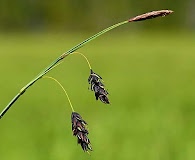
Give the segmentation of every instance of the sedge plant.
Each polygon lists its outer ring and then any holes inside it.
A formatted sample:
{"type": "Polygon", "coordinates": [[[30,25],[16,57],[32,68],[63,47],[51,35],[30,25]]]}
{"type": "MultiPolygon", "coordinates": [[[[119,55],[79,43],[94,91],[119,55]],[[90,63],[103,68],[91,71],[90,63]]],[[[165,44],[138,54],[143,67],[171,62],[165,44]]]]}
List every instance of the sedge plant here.
{"type": "Polygon", "coordinates": [[[118,27],[128,23],[133,22],[141,21],[158,17],[163,17],[172,13],[174,12],[171,10],[156,10],[158,11],[154,11],[139,15],[129,19],[113,25],[97,33],[78,44],[64,53],[58,57],[34,78],[21,89],[13,98],[7,105],[0,114],[0,119],[2,118],[13,105],[27,90],[28,89],[39,80],[43,78],[45,78],[53,80],[61,87],[65,94],[69,102],[72,112],[71,117],[72,129],[73,135],[77,137],[77,141],[81,146],[83,150],[87,152],[92,151],[92,149],[90,141],[88,137],[89,132],[88,131],[86,127],[87,123],[81,116],[79,113],[75,112],[75,111],[65,88],[63,87],[59,81],[52,77],[48,76],[46,76],[46,74],[56,67],[62,63],[67,56],[75,54],[79,54],[84,57],[89,66],[90,74],[88,78],[88,82],[90,85],[90,90],[92,90],[95,94],[95,98],[106,104],[110,104],[110,102],[108,98],[108,93],[103,83],[102,77],[93,71],[91,65],[88,60],[86,56],[81,53],[76,51],[85,46],[85,45],[106,33],[118,27]]]}

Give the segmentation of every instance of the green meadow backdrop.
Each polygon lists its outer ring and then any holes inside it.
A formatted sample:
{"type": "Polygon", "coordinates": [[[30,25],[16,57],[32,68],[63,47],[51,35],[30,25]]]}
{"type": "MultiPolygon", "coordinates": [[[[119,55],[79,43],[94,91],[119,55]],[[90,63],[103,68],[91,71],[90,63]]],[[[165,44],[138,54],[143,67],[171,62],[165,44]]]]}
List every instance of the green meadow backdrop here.
{"type": "Polygon", "coordinates": [[[41,79],[27,90],[0,121],[0,160],[71,160],[75,159],[104,160],[195,160],[195,154],[195,100],[194,96],[195,86],[195,42],[194,21],[190,7],[193,1],[180,1],[176,4],[171,2],[163,2],[158,1],[149,3],[122,0],[116,5],[108,1],[100,3],[93,1],[86,1],[82,3],[75,1],[64,1],[57,0],[55,4],[50,2],[46,3],[35,1],[18,1],[18,4],[11,0],[0,2],[0,18],[1,22],[0,31],[0,110],[2,110],[21,88],[25,85],[56,58],[64,52],[100,30],[113,24],[148,11],[162,9],[171,9],[175,11],[173,15],[144,22],[128,24],[108,33],[78,50],[88,58],[94,71],[102,76],[109,93],[110,105],[106,105],[95,99],[94,93],[88,89],[89,68],[84,58],[77,54],[71,55],[65,58],[64,62],[47,74],[57,79],[64,87],[68,93],[74,108],[88,123],[89,136],[93,149],[90,155],[84,153],[77,141],[76,137],[72,137],[71,124],[71,110],[67,98],[60,87],[53,81],[49,79],[41,79]]]}
{"type": "MultiPolygon", "coordinates": [[[[48,74],[58,79],[66,89],[70,97],[76,111],[79,112],[88,123],[89,135],[94,150],[90,156],[82,151],[80,146],[76,144],[76,138],[72,136],[70,119],[71,111],[67,99],[59,86],[53,81],[49,79],[41,79],[20,98],[0,121],[0,137],[1,141],[0,150],[1,160],[24,160],[29,159],[44,160],[78,159],[129,159],[138,160],[142,159],[159,160],[163,159],[170,160],[179,160],[186,159],[191,160],[195,158],[194,150],[195,146],[195,128],[194,124],[195,118],[195,111],[194,107],[195,103],[194,95],[195,85],[194,81],[195,77],[195,47],[194,43],[195,39],[195,34],[189,34],[170,32],[154,32],[132,33],[130,30],[124,33],[120,32],[109,33],[84,47],[80,52],[86,55],[91,63],[93,69],[102,76],[110,94],[111,105],[107,105],[95,100],[93,92],[89,91],[87,79],[89,75],[89,68],[82,56],[76,54],[67,57],[63,63],[48,74]]],[[[47,65],[67,49],[89,36],[89,34],[69,33],[54,34],[50,33],[46,34],[20,34],[2,35],[0,39],[1,47],[1,57],[0,62],[1,82],[0,84],[1,110],[19,90],[47,65]]]]}

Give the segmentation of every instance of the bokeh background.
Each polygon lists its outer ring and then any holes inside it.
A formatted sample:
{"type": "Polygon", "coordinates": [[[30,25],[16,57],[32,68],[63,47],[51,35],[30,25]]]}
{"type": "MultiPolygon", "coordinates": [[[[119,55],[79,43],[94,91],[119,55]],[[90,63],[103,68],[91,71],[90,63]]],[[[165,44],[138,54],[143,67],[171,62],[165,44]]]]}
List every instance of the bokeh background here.
{"type": "Polygon", "coordinates": [[[71,112],[67,99],[60,88],[55,82],[48,79],[42,79],[34,85],[20,98],[0,121],[0,160],[62,160],[66,159],[117,160],[195,160],[195,154],[195,107],[195,100],[194,96],[195,84],[195,4],[195,0],[159,1],[161,0],[149,1],[123,0],[118,1],[70,0],[41,1],[35,0],[0,0],[0,71],[1,75],[0,92],[0,109],[1,111],[20,89],[56,58],[64,52],[95,33],[111,25],[149,11],[163,9],[171,9],[175,11],[171,16],[135,23],[130,23],[110,32],[88,44],[79,51],[87,56],[95,72],[102,76],[110,95],[111,105],[107,105],[95,100],[94,93],[88,90],[88,83],[89,69],[85,60],[80,55],[72,55],[66,58],[64,62],[49,73],[48,75],[56,78],[66,88],[75,109],[88,122],[89,136],[94,150],[90,156],[82,151],[81,147],[77,145],[76,138],[72,136],[70,116],[71,112]]]}

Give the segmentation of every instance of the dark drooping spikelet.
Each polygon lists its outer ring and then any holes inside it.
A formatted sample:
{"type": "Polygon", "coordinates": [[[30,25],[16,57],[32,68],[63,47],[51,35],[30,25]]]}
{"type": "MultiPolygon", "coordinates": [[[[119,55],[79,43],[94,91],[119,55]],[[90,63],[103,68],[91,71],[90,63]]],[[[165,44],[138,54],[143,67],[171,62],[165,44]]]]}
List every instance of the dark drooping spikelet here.
{"type": "Polygon", "coordinates": [[[88,150],[91,150],[92,152],[92,148],[90,142],[90,141],[87,136],[88,136],[89,132],[88,131],[85,127],[87,124],[78,113],[74,112],[73,111],[71,117],[72,125],[72,129],[73,135],[77,137],[77,141],[79,145],[80,144],[83,150],[88,152],[88,150]]]}
{"type": "Polygon", "coordinates": [[[105,85],[101,82],[102,78],[102,77],[97,74],[91,69],[90,71],[90,75],[88,79],[88,82],[91,86],[90,87],[92,91],[94,91],[96,99],[96,100],[100,99],[100,101],[102,101],[104,103],[108,104],[110,103],[108,97],[108,93],[104,86],[105,85]]]}

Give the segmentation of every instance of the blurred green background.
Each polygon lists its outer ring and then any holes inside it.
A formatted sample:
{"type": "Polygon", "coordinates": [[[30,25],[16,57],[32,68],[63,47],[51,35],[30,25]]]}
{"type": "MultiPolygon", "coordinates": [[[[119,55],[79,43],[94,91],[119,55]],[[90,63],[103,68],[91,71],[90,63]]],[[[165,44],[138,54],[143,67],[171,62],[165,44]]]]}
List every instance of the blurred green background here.
{"type": "Polygon", "coordinates": [[[48,74],[59,80],[66,89],[77,112],[88,122],[89,136],[94,150],[90,156],[82,151],[81,147],[76,142],[76,138],[72,136],[70,116],[71,112],[67,99],[58,85],[49,79],[41,79],[20,98],[0,121],[0,160],[60,160],[64,159],[119,160],[123,159],[142,160],[195,160],[195,128],[194,124],[195,118],[195,100],[194,96],[195,84],[195,33],[194,4],[194,0],[180,1],[149,1],[121,0],[117,2],[88,0],[79,1],[61,0],[52,1],[20,0],[16,1],[10,0],[0,0],[0,71],[1,75],[0,92],[0,110],[2,110],[21,88],[56,58],[64,52],[95,33],[113,24],[152,10],[165,9],[171,9],[175,11],[173,15],[143,22],[127,24],[103,36],[88,44],[79,51],[88,57],[94,71],[102,76],[110,95],[111,105],[107,105],[95,100],[94,93],[88,90],[88,83],[89,69],[85,60],[80,55],[72,55],[66,58],[64,62],[48,74]]]}

